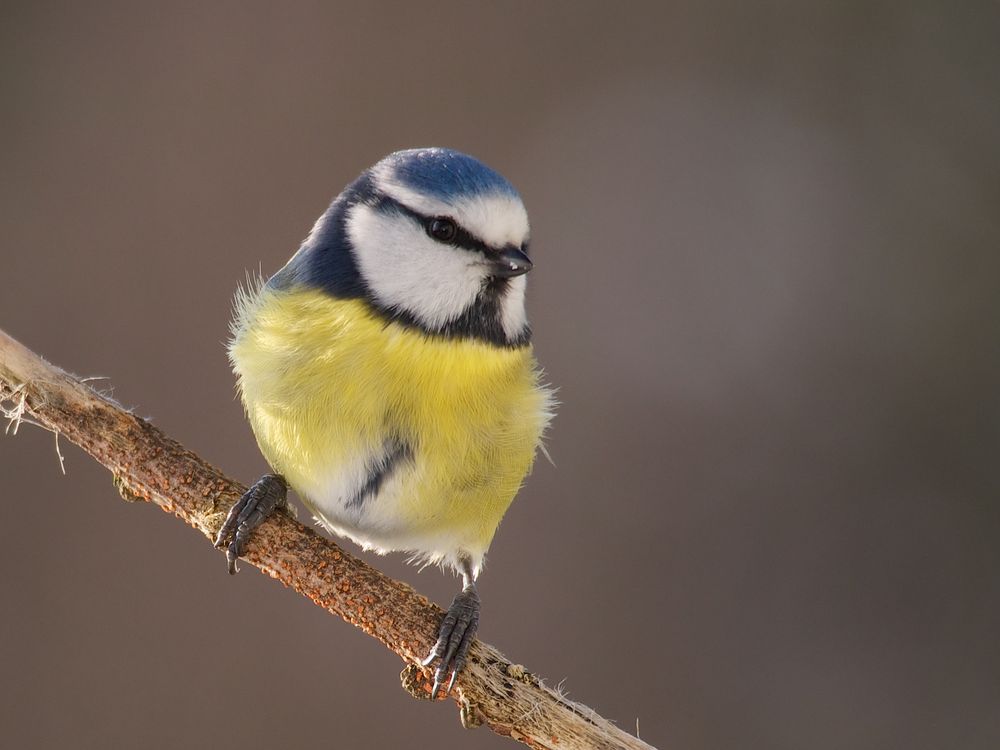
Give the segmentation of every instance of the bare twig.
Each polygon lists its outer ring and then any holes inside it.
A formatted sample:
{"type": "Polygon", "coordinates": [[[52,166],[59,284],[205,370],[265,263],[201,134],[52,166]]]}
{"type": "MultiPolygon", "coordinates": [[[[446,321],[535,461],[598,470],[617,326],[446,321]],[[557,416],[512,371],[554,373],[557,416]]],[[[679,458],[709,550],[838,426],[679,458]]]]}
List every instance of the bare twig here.
{"type": "MultiPolygon", "coordinates": [[[[110,470],[121,493],[128,498],[147,500],[174,514],[212,540],[228,509],[245,489],[149,423],[83,384],[80,380],[49,364],[0,330],[0,405],[16,431],[18,423],[31,420],[73,442],[110,470]]],[[[302,524],[281,513],[255,532],[245,560],[376,638],[404,660],[403,685],[415,697],[430,698],[429,671],[419,666],[420,658],[430,651],[443,611],[407,585],[391,579],[302,524]]],[[[494,731],[534,747],[556,750],[591,748],[651,749],[647,744],[614,726],[587,707],[570,701],[487,644],[477,640],[470,654],[470,659],[453,692],[463,724],[470,727],[486,724],[494,731]]]]}

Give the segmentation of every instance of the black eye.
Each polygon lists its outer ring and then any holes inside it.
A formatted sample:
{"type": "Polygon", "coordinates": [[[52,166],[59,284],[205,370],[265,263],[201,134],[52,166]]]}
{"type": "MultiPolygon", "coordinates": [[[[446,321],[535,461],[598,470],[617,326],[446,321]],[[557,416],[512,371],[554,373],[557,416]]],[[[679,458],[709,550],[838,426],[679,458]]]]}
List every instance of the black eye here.
{"type": "Polygon", "coordinates": [[[442,217],[431,220],[427,227],[428,234],[435,239],[442,242],[450,242],[454,240],[457,234],[457,226],[453,220],[442,217]]]}

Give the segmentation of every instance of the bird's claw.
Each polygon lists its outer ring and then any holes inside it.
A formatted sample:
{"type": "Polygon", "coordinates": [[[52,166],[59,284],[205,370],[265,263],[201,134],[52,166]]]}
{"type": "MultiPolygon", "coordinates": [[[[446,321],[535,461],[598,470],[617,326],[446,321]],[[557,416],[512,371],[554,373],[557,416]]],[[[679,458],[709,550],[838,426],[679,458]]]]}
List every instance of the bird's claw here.
{"type": "Polygon", "coordinates": [[[238,571],[237,560],[245,551],[247,541],[252,531],[259,526],[278,509],[287,507],[287,484],[282,476],[275,474],[267,474],[252,485],[232,507],[214,542],[215,547],[226,547],[228,571],[232,575],[238,571]]]}
{"type": "Polygon", "coordinates": [[[477,631],[480,611],[480,601],[474,585],[469,585],[455,597],[440,627],[438,639],[429,656],[421,662],[422,666],[430,666],[435,660],[441,659],[434,674],[434,681],[431,694],[432,701],[437,698],[446,677],[450,674],[444,693],[446,697],[451,691],[458,676],[465,664],[469,649],[477,631]]]}

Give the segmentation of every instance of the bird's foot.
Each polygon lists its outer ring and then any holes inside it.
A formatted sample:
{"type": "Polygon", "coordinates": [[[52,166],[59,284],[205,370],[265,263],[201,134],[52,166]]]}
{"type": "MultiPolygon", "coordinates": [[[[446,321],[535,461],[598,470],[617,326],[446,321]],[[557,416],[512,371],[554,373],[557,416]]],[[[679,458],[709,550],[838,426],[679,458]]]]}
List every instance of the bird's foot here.
{"type": "Polygon", "coordinates": [[[429,656],[422,662],[422,666],[430,666],[435,660],[441,659],[434,674],[434,682],[430,699],[436,699],[446,677],[450,675],[444,695],[448,695],[465,663],[469,649],[478,628],[480,609],[480,600],[474,584],[468,584],[454,599],[440,627],[438,639],[429,656]]]}
{"type": "Polygon", "coordinates": [[[214,542],[216,547],[226,547],[229,574],[235,574],[238,570],[236,561],[245,551],[247,541],[252,531],[259,526],[277,510],[287,508],[287,483],[281,475],[267,474],[254,483],[232,507],[214,542]]]}

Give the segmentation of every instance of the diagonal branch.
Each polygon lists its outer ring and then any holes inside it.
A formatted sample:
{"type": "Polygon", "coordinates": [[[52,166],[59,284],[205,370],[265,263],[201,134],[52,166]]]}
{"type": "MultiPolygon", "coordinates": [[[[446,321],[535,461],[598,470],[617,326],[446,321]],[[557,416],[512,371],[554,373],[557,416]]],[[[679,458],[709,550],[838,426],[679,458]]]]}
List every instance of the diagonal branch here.
{"type": "MultiPolygon", "coordinates": [[[[150,424],[58,368],[52,366],[0,330],[0,405],[12,421],[32,420],[75,443],[113,473],[116,485],[126,499],[149,501],[171,512],[212,540],[230,506],[246,489],[150,424]]],[[[419,666],[420,657],[430,651],[443,611],[407,585],[391,579],[311,529],[281,513],[254,532],[245,560],[311,599],[317,605],[362,629],[400,656],[406,665],[401,675],[404,687],[415,697],[430,698],[430,671],[419,666]]],[[[488,725],[492,730],[536,748],[571,750],[582,748],[650,749],[649,745],[628,734],[583,705],[569,701],[519,665],[513,664],[492,646],[477,640],[453,693],[465,726],[488,725]]]]}

